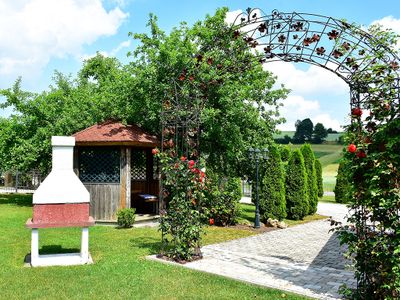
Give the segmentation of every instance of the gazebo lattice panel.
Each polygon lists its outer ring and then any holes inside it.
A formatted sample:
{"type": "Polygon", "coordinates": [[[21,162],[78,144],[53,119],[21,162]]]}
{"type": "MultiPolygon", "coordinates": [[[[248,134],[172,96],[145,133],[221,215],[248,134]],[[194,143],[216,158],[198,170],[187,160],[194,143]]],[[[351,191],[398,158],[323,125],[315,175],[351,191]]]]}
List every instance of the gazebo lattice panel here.
{"type": "Polygon", "coordinates": [[[82,182],[87,183],[120,183],[120,150],[117,148],[103,148],[89,147],[85,147],[80,149],[79,170],[79,177],[82,182]]]}

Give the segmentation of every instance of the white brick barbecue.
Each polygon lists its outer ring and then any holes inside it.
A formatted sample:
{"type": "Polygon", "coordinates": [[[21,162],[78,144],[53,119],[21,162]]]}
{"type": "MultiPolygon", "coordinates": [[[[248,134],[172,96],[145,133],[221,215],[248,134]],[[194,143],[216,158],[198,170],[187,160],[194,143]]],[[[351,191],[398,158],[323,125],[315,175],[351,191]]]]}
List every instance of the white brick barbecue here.
{"type": "Polygon", "coordinates": [[[26,226],[32,229],[31,256],[31,263],[32,267],[41,266],[64,265],[76,265],[90,263],[91,259],[89,252],[89,234],[88,227],[94,225],[94,220],[89,215],[90,195],[82,183],[73,171],[73,148],[75,144],[75,137],[52,136],[52,143],[53,149],[52,168],[51,172],[33,195],[33,217],[27,221],[26,226]],[[39,228],[51,228],[54,227],[82,227],[81,249],[80,253],[57,254],[45,255],[39,255],[39,228]]]}

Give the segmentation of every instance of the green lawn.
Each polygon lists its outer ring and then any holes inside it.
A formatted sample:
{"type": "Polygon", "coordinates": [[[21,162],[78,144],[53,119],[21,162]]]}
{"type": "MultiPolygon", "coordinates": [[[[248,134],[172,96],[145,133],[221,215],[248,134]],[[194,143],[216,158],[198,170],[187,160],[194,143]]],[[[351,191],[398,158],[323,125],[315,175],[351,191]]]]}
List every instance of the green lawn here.
{"type": "MultiPolygon", "coordinates": [[[[245,220],[251,224],[254,224],[255,214],[255,205],[251,204],[240,203],[241,211],[240,220],[245,220]]],[[[295,221],[295,220],[284,219],[284,222],[289,226],[293,226],[306,223],[308,222],[325,219],[328,217],[315,214],[314,215],[306,216],[303,220],[299,220],[295,221]]]]}
{"type": "MultiPolygon", "coordinates": [[[[95,262],[93,265],[64,267],[30,268],[23,267],[23,260],[26,254],[30,252],[30,231],[24,227],[25,221],[32,215],[31,196],[0,195],[0,224],[1,228],[0,243],[1,247],[0,258],[0,299],[164,299],[282,299],[282,291],[264,288],[225,278],[180,267],[147,260],[144,256],[157,253],[160,248],[160,233],[154,228],[118,229],[108,226],[96,226],[90,229],[90,252],[95,262]]],[[[41,253],[50,253],[60,251],[77,251],[80,244],[80,230],[75,228],[67,229],[50,229],[40,230],[41,253]]],[[[204,241],[207,244],[255,234],[250,231],[216,227],[208,228],[204,241]]],[[[308,298],[286,293],[284,299],[308,299],[308,298]]]]}

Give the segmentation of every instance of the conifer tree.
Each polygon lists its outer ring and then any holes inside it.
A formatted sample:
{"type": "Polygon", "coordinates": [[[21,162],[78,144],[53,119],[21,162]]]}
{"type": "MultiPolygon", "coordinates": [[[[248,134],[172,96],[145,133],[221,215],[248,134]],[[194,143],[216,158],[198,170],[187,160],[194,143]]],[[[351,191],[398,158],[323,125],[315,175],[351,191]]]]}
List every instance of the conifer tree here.
{"type": "Polygon", "coordinates": [[[268,159],[264,161],[262,169],[263,171],[260,189],[260,195],[259,199],[261,220],[265,223],[269,218],[283,220],[286,216],[285,188],[284,187],[284,171],[282,161],[281,162],[280,149],[276,146],[272,146],[269,150],[268,159]]]}
{"type": "Polygon", "coordinates": [[[308,203],[309,207],[308,214],[312,215],[317,211],[318,197],[317,177],[314,163],[315,161],[315,157],[310,145],[311,144],[304,144],[300,149],[302,153],[307,176],[306,186],[308,198],[308,203]]]}
{"type": "Polygon", "coordinates": [[[308,211],[308,201],[306,185],[306,172],[304,163],[304,159],[299,149],[295,149],[291,154],[288,164],[287,168],[286,181],[286,204],[287,218],[296,220],[303,219],[307,215],[308,211]]]}
{"type": "Polygon", "coordinates": [[[334,191],[335,195],[335,201],[339,203],[347,203],[349,200],[349,194],[351,186],[349,182],[349,180],[347,176],[348,172],[346,169],[347,168],[345,159],[342,159],[339,164],[337,177],[336,178],[336,183],[334,191]]]}
{"type": "Polygon", "coordinates": [[[324,192],[323,187],[322,167],[321,162],[318,160],[320,159],[315,159],[315,166],[317,182],[318,193],[318,197],[323,197],[324,192]]]}

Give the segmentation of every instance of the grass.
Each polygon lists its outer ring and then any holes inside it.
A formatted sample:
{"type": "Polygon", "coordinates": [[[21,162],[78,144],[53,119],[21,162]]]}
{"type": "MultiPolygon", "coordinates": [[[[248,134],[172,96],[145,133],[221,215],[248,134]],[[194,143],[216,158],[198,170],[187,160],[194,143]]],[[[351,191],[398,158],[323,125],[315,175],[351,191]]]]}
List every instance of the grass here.
{"type": "MultiPolygon", "coordinates": [[[[255,212],[255,205],[251,204],[240,203],[241,209],[241,215],[239,219],[241,220],[245,220],[251,223],[252,224],[254,224],[255,212]]],[[[308,222],[320,220],[328,218],[325,216],[323,216],[316,214],[308,216],[307,216],[302,220],[294,220],[284,219],[284,222],[289,226],[293,226],[306,223],[308,222]]]]}
{"type": "MultiPolygon", "coordinates": [[[[23,259],[30,250],[30,231],[23,226],[32,213],[31,196],[15,195],[0,195],[0,224],[2,232],[0,236],[0,299],[127,299],[280,299],[283,292],[278,290],[264,288],[214,275],[195,271],[180,267],[147,260],[145,256],[157,253],[160,248],[160,233],[154,228],[115,229],[109,226],[95,226],[90,229],[90,251],[95,263],[87,266],[28,268],[23,267],[23,259]]],[[[45,253],[77,251],[80,245],[80,230],[76,228],[40,229],[40,252],[45,253]]],[[[208,244],[251,235],[251,231],[216,227],[207,228],[207,234],[203,241],[208,244]]],[[[308,298],[284,292],[286,299],[295,300],[308,298]]]]}
{"type": "Polygon", "coordinates": [[[318,201],[322,202],[337,203],[335,200],[335,196],[329,196],[325,195],[318,201]]]}

